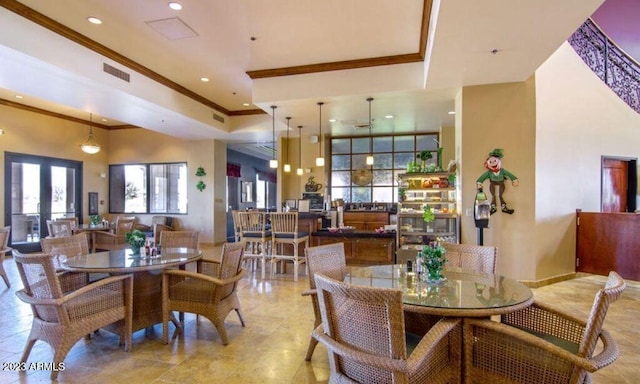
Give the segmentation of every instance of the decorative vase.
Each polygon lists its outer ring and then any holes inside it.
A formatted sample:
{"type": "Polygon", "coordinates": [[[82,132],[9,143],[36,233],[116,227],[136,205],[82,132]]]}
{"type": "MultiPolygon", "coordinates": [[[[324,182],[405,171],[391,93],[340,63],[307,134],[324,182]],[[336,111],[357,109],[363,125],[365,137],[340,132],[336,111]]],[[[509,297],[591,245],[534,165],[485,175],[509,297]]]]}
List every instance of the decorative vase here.
{"type": "Polygon", "coordinates": [[[427,269],[427,272],[425,278],[427,283],[432,284],[441,284],[447,280],[445,275],[444,277],[442,272],[442,268],[434,268],[430,269],[427,269]]]}

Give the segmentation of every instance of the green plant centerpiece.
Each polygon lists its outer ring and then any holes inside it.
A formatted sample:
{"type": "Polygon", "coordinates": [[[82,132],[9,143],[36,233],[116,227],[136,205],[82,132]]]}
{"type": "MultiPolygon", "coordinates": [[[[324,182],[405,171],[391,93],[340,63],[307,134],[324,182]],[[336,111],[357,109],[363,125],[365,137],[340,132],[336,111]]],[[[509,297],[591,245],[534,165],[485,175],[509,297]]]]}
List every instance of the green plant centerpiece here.
{"type": "Polygon", "coordinates": [[[101,219],[99,215],[90,215],[90,222],[91,226],[96,226],[100,224],[101,223],[101,219]]]}
{"type": "Polygon", "coordinates": [[[125,239],[126,243],[130,245],[133,255],[140,255],[140,248],[144,246],[146,241],[146,237],[144,233],[137,229],[134,230],[125,234],[125,239]]]}
{"type": "Polygon", "coordinates": [[[446,281],[446,277],[442,273],[445,264],[447,260],[445,256],[446,252],[446,249],[436,243],[432,243],[432,244],[424,246],[418,255],[421,260],[421,264],[426,272],[426,282],[431,283],[438,284],[446,281]]]}

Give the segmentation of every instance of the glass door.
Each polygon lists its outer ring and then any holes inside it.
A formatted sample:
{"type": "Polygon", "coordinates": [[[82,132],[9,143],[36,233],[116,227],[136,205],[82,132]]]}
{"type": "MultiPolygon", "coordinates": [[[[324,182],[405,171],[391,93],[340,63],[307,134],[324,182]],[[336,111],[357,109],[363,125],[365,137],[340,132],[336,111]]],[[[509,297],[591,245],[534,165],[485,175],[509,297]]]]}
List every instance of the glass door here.
{"type": "Polygon", "coordinates": [[[75,217],[82,218],[81,183],[82,163],[76,161],[11,153],[5,153],[5,224],[11,226],[10,245],[22,252],[35,252],[40,250],[40,239],[49,235],[46,221],[66,217],[75,217]]]}

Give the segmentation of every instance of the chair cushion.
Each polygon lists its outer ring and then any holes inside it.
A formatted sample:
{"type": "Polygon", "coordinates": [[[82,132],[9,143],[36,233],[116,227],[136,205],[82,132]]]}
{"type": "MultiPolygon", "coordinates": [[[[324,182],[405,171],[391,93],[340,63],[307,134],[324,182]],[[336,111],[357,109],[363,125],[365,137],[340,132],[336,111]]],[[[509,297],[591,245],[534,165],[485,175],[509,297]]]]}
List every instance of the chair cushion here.
{"type": "MultiPolygon", "coordinates": [[[[260,238],[264,237],[263,236],[263,234],[259,232],[247,232],[243,234],[243,237],[260,238]]],[[[271,235],[272,235],[270,231],[266,231],[264,235],[266,237],[271,237],[271,235]]]]}
{"type": "Polygon", "coordinates": [[[418,335],[413,333],[407,332],[405,332],[405,336],[406,346],[407,357],[410,356],[421,340],[421,336],[418,335]]]}
{"type": "MultiPolygon", "coordinates": [[[[295,237],[293,233],[279,233],[274,235],[277,238],[289,239],[293,239],[295,237]]],[[[297,238],[301,238],[309,236],[309,233],[307,232],[298,232],[297,234],[297,238]]]]}
{"type": "Polygon", "coordinates": [[[577,354],[579,349],[579,345],[575,343],[569,341],[555,336],[544,333],[537,332],[529,329],[517,327],[515,327],[522,330],[534,336],[538,337],[571,353],[577,354]]]}

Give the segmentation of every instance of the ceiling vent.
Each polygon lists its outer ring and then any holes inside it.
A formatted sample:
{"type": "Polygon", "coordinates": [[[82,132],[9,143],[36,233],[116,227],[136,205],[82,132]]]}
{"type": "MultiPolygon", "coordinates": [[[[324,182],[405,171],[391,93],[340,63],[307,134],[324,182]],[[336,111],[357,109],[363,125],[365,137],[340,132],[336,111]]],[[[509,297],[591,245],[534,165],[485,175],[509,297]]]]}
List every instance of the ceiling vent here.
{"type": "Polygon", "coordinates": [[[198,35],[193,29],[176,16],[171,18],[163,19],[151,21],[147,21],[146,24],[148,25],[167,39],[170,40],[178,40],[186,38],[197,37],[198,35]]]}
{"type": "Polygon", "coordinates": [[[103,63],[103,71],[111,75],[127,82],[130,82],[130,74],[125,72],[106,63],[103,63]]]}
{"type": "Polygon", "coordinates": [[[225,121],[224,117],[215,113],[211,114],[213,115],[213,119],[221,123],[224,123],[225,121]]]}

